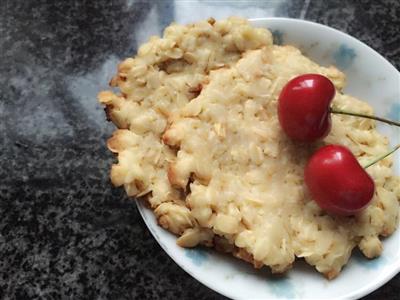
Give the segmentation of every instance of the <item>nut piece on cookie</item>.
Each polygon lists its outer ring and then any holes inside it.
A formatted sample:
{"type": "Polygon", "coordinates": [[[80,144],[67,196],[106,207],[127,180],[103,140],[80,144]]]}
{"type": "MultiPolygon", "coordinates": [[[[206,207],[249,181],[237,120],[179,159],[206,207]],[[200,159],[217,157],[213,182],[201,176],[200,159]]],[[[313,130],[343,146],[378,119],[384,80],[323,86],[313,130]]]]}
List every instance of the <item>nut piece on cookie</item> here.
{"type": "Polygon", "coordinates": [[[193,227],[195,223],[190,213],[189,209],[183,206],[172,203],[162,203],[156,208],[154,212],[158,220],[158,223],[164,228],[180,236],[186,229],[193,227]]]}
{"type": "Polygon", "coordinates": [[[178,238],[177,243],[179,246],[183,247],[187,247],[189,248],[194,247],[200,244],[203,245],[211,247],[213,244],[213,240],[214,234],[211,230],[198,227],[194,227],[196,228],[190,228],[186,229],[182,235],[178,238]]]}

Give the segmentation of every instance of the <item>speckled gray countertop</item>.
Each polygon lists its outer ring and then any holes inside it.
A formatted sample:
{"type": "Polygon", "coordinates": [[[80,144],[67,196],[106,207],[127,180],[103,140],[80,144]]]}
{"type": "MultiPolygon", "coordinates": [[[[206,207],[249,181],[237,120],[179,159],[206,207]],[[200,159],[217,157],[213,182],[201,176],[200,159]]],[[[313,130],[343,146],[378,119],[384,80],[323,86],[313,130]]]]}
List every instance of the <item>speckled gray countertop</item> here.
{"type": "MultiPolygon", "coordinates": [[[[119,60],[133,54],[139,44],[152,34],[159,34],[164,26],[173,21],[186,22],[209,17],[221,18],[233,14],[248,17],[286,16],[320,22],[349,33],[377,50],[398,68],[400,67],[400,4],[399,0],[383,1],[319,1],[315,0],[277,1],[137,1],[133,0],[101,1],[44,1],[6,0],[1,2],[0,19],[0,255],[0,299],[225,299],[186,274],[162,251],[145,226],[132,200],[127,199],[122,190],[112,188],[108,178],[108,171],[113,158],[104,145],[114,128],[105,122],[102,109],[96,102],[96,92],[105,88],[119,60]]],[[[364,299],[399,299],[400,279],[399,275],[364,299]]]]}

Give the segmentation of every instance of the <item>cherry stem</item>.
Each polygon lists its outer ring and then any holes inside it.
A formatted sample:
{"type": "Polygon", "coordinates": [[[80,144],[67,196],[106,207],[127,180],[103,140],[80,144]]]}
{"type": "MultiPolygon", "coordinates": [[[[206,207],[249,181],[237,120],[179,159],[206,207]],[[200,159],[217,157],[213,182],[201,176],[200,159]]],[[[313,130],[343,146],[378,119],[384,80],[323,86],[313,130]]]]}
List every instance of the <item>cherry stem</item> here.
{"type": "Polygon", "coordinates": [[[370,115],[363,114],[359,113],[347,112],[348,111],[339,110],[334,108],[330,108],[330,112],[335,114],[339,114],[352,116],[366,118],[375,120],[379,121],[392,125],[400,127],[400,122],[395,122],[397,121],[390,120],[383,118],[370,115]]]}
{"type": "Polygon", "coordinates": [[[365,169],[373,165],[383,159],[395,152],[396,150],[400,148],[400,144],[396,146],[392,149],[392,150],[385,154],[379,157],[373,161],[364,166],[364,170],[365,169]]]}

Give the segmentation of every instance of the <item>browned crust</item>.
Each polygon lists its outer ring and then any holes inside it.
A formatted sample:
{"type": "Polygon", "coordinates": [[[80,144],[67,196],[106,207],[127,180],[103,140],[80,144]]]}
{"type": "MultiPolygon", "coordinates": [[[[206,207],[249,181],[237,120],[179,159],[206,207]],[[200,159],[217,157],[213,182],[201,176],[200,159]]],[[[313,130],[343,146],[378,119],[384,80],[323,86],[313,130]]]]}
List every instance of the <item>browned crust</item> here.
{"type": "Polygon", "coordinates": [[[235,257],[243,260],[250,263],[254,266],[254,268],[258,269],[262,268],[264,264],[262,262],[255,260],[252,254],[248,253],[245,249],[239,248],[235,247],[237,248],[233,251],[233,256],[235,256],[235,257]]]}
{"type": "Polygon", "coordinates": [[[170,136],[168,134],[168,127],[162,136],[162,138],[161,138],[164,144],[169,145],[171,143],[170,136]]]}
{"type": "Polygon", "coordinates": [[[338,276],[339,272],[338,272],[335,270],[331,270],[322,274],[329,280],[331,280],[338,276]]]}
{"type": "Polygon", "coordinates": [[[225,253],[230,253],[234,252],[235,248],[235,246],[229,243],[227,239],[224,238],[217,235],[215,235],[213,239],[213,244],[215,248],[218,252],[225,253]]]}
{"type": "Polygon", "coordinates": [[[107,104],[104,108],[105,116],[106,114],[106,119],[108,122],[112,121],[111,114],[113,107],[113,105],[109,104],[107,104]]]}
{"type": "Polygon", "coordinates": [[[171,185],[175,182],[176,179],[176,175],[175,170],[171,164],[168,166],[167,173],[168,181],[169,181],[171,185]]]}
{"type": "Polygon", "coordinates": [[[125,129],[119,129],[115,131],[114,131],[112,135],[107,141],[107,146],[110,151],[114,153],[117,153],[123,150],[124,147],[122,143],[121,142],[121,134],[122,136],[124,132],[123,130],[125,129]]]}
{"type": "Polygon", "coordinates": [[[210,25],[214,25],[216,21],[214,18],[210,17],[207,21],[210,25]]]}
{"type": "Polygon", "coordinates": [[[159,226],[160,226],[166,230],[167,230],[177,235],[179,234],[177,232],[173,232],[173,231],[169,229],[169,223],[167,222],[165,218],[159,217],[161,218],[157,218],[157,222],[159,226]]]}
{"type": "Polygon", "coordinates": [[[177,173],[174,164],[170,164],[168,167],[167,172],[168,179],[172,187],[179,188],[183,189],[187,187],[186,186],[187,182],[182,179],[178,179],[177,173]]]}
{"type": "Polygon", "coordinates": [[[134,199],[140,202],[148,209],[152,209],[152,207],[150,203],[149,198],[151,195],[151,190],[149,193],[139,197],[135,197],[131,198],[134,199]]]}
{"type": "Polygon", "coordinates": [[[229,243],[229,241],[224,238],[219,236],[215,236],[213,241],[214,243],[214,248],[218,251],[224,253],[232,253],[233,256],[249,263],[253,265],[255,269],[259,269],[263,267],[264,265],[262,262],[255,260],[252,254],[248,253],[245,249],[241,248],[239,248],[236,246],[229,243]]]}
{"type": "Polygon", "coordinates": [[[192,95],[192,99],[197,98],[200,94],[203,88],[203,86],[200,82],[199,84],[193,87],[190,87],[188,91],[192,95]]]}
{"type": "Polygon", "coordinates": [[[391,235],[393,232],[394,231],[390,230],[386,227],[382,230],[381,234],[383,237],[387,237],[391,235]]]}
{"type": "Polygon", "coordinates": [[[109,82],[109,86],[112,87],[117,87],[118,85],[118,76],[114,76],[109,82]]]}

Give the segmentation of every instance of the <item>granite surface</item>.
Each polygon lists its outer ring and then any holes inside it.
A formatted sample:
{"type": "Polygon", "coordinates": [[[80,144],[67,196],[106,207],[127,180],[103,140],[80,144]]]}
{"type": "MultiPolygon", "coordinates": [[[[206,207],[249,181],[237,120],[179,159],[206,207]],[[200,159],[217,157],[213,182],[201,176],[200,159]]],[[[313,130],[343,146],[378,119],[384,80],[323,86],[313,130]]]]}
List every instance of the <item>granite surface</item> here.
{"type": "MultiPolygon", "coordinates": [[[[139,44],[152,34],[159,34],[164,26],[173,21],[186,22],[209,17],[221,18],[233,14],[247,17],[286,16],[316,21],[347,32],[373,47],[396,66],[400,68],[400,4],[399,0],[377,1],[318,1],[314,0],[278,1],[118,1],[42,1],[6,0],[1,2],[0,19],[0,280],[0,299],[225,299],[186,274],[162,251],[145,226],[133,202],[127,198],[122,190],[112,188],[108,178],[108,171],[113,158],[104,145],[114,128],[105,122],[102,109],[96,102],[96,92],[105,88],[119,60],[133,54],[139,44]]],[[[397,299],[400,288],[400,275],[394,279],[364,299],[397,299]]]]}

